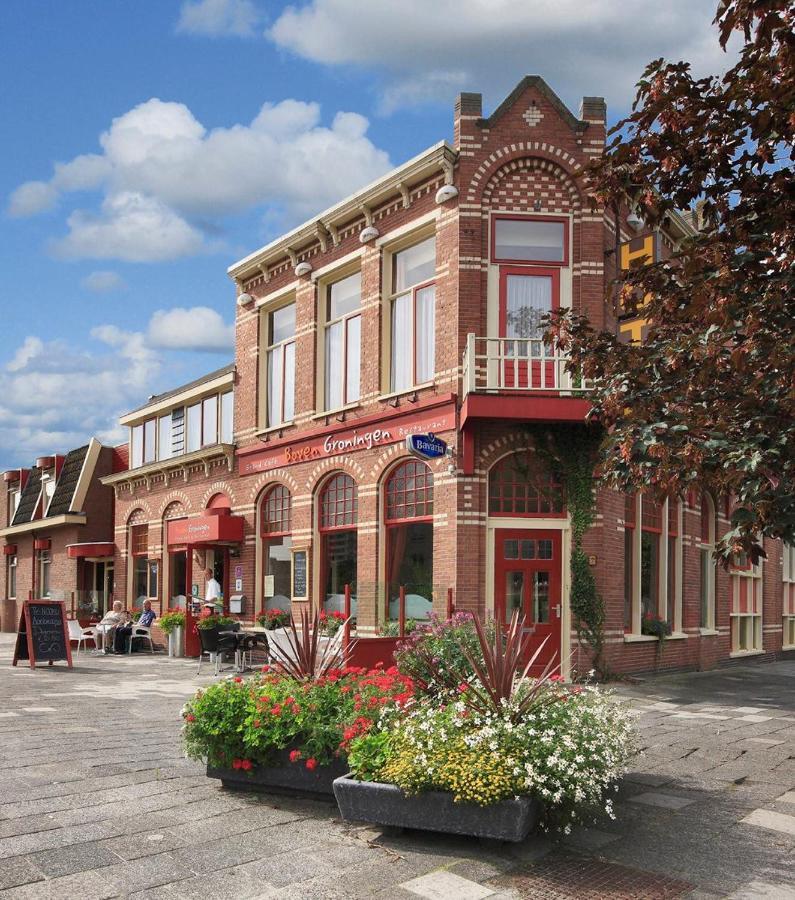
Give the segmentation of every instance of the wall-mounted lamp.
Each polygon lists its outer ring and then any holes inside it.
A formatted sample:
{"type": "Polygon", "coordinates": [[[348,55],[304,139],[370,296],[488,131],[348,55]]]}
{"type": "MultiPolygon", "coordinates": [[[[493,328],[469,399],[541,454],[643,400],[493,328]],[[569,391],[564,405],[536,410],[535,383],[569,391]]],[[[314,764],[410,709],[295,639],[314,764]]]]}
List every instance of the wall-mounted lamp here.
{"type": "Polygon", "coordinates": [[[295,266],[294,273],[296,277],[301,277],[308,274],[312,272],[313,268],[311,263],[305,261],[300,263],[295,266]]]}
{"type": "Polygon", "coordinates": [[[441,204],[457,197],[459,193],[457,188],[450,184],[445,184],[436,192],[435,199],[436,204],[441,204]]]}
{"type": "Polygon", "coordinates": [[[634,231],[638,232],[643,228],[645,223],[642,218],[638,215],[637,211],[633,210],[627,217],[627,223],[634,231]]]}
{"type": "Polygon", "coordinates": [[[254,300],[253,296],[246,292],[245,292],[238,295],[237,302],[238,306],[243,307],[249,304],[254,300]]]}
{"type": "Polygon", "coordinates": [[[381,235],[378,229],[373,226],[368,226],[363,228],[359,235],[359,241],[363,244],[375,239],[381,235]]]}

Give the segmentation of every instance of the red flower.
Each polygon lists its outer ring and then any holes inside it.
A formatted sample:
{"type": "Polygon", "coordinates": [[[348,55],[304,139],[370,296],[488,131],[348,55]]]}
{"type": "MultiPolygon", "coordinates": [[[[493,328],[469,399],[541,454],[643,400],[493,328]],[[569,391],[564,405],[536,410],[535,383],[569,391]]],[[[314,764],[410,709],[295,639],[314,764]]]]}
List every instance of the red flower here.
{"type": "Polygon", "coordinates": [[[253,727],[258,728],[260,727],[261,723],[259,719],[254,719],[252,725],[253,723],[253,727]]]}
{"type": "Polygon", "coordinates": [[[233,769],[237,770],[241,768],[242,768],[242,760],[236,758],[232,760],[232,765],[233,769]]]}
{"type": "Polygon", "coordinates": [[[245,760],[240,760],[240,768],[246,771],[250,771],[253,767],[253,763],[247,759],[243,759],[245,760]]]}
{"type": "Polygon", "coordinates": [[[312,771],[318,766],[317,760],[313,757],[309,757],[311,758],[307,759],[305,765],[308,770],[312,771]]]}
{"type": "Polygon", "coordinates": [[[186,715],[186,721],[189,722],[194,722],[196,719],[195,715],[191,714],[187,714],[189,715],[186,715]]]}
{"type": "Polygon", "coordinates": [[[237,683],[242,683],[243,679],[239,677],[235,677],[234,680],[237,683]]]}
{"type": "Polygon", "coordinates": [[[464,682],[463,682],[459,684],[457,689],[459,693],[463,694],[464,693],[469,689],[469,687],[468,683],[464,682]]]}
{"type": "Polygon", "coordinates": [[[290,762],[294,763],[300,759],[302,755],[300,750],[296,749],[290,751],[289,756],[290,762]]]}
{"type": "Polygon", "coordinates": [[[282,706],[277,704],[271,710],[271,714],[275,716],[277,716],[281,715],[282,710],[282,706]]]}

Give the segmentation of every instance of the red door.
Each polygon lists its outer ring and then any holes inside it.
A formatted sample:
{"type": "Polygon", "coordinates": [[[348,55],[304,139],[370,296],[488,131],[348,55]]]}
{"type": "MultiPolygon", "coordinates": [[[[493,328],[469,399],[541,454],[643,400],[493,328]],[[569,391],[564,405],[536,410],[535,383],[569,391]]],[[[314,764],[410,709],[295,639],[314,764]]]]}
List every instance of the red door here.
{"type": "Polygon", "coordinates": [[[549,674],[559,674],[561,635],[560,615],[561,611],[561,532],[556,530],[497,529],[495,539],[495,616],[498,622],[508,623],[517,608],[524,619],[525,627],[531,632],[530,655],[548,638],[531,674],[539,674],[550,660],[554,660],[555,667],[549,674]]]}
{"type": "Polygon", "coordinates": [[[558,269],[547,269],[502,266],[500,270],[500,336],[505,339],[504,350],[502,387],[516,389],[554,390],[558,387],[555,366],[551,358],[552,351],[542,340],[544,329],[542,322],[545,315],[558,308],[560,273],[558,269]]]}

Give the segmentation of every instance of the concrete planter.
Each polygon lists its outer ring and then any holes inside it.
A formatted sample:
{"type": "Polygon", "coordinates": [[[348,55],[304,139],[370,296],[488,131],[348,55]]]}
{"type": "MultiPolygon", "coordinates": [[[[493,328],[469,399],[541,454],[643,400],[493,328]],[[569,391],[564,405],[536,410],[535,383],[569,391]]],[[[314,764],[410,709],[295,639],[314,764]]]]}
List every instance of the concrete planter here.
{"type": "Polygon", "coordinates": [[[344,820],[374,823],[379,825],[410,828],[515,842],[521,842],[536,827],[541,810],[540,801],[529,797],[505,800],[485,807],[469,803],[454,803],[451,794],[444,792],[427,792],[408,797],[396,786],[382,783],[357,781],[346,775],[335,780],[333,784],[334,794],[344,820]]]}
{"type": "Polygon", "coordinates": [[[178,625],[168,636],[168,653],[169,657],[180,658],[184,657],[184,628],[178,625]]]}
{"type": "Polygon", "coordinates": [[[262,793],[272,793],[334,796],[333,782],[347,771],[347,763],[337,759],[325,766],[320,765],[313,771],[307,770],[303,762],[291,763],[289,759],[289,751],[285,750],[275,754],[272,766],[258,766],[248,771],[207,767],[207,777],[220,779],[224,788],[262,793]]]}

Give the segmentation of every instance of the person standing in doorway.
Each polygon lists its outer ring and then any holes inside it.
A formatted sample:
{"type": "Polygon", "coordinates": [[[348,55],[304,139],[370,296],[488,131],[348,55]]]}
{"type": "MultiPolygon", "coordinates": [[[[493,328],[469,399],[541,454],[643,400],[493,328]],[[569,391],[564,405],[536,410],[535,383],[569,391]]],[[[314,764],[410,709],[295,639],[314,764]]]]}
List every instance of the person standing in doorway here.
{"type": "Polygon", "coordinates": [[[216,604],[221,596],[221,586],[215,578],[211,569],[207,568],[204,573],[206,581],[204,603],[206,604],[211,603],[216,604]]]}

